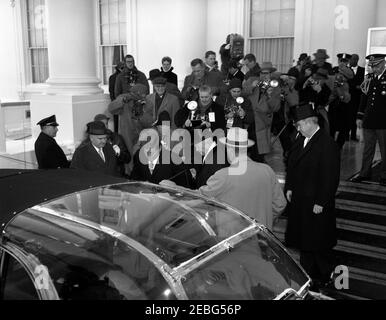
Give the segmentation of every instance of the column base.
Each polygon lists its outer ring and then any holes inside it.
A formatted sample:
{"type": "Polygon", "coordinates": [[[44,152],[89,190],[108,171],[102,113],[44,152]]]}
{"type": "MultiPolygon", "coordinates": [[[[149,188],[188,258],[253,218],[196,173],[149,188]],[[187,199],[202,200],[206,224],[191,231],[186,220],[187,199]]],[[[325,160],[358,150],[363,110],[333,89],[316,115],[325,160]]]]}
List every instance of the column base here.
{"type": "Polygon", "coordinates": [[[108,94],[81,95],[61,94],[50,95],[45,94],[32,95],[30,103],[32,135],[35,141],[40,133],[40,126],[36,125],[40,120],[51,115],[55,114],[59,126],[59,130],[55,139],[59,145],[71,146],[77,146],[84,138],[87,123],[93,120],[94,116],[99,113],[105,113],[110,100],[108,94]]]}
{"type": "Polygon", "coordinates": [[[99,86],[100,80],[92,77],[84,78],[79,78],[71,77],[69,78],[51,78],[47,79],[46,83],[49,84],[48,88],[44,91],[48,94],[52,94],[81,95],[85,95],[100,94],[104,92],[99,86]]]}

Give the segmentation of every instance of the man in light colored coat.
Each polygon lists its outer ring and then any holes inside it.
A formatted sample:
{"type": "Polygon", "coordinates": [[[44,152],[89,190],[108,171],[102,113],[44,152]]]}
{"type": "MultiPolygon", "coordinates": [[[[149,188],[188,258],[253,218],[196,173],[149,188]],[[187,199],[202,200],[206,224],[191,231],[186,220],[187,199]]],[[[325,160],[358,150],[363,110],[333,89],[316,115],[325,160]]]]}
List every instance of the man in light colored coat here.
{"type": "Polygon", "coordinates": [[[254,142],[248,139],[248,132],[244,129],[235,127],[229,129],[228,133],[226,138],[219,138],[220,142],[225,144],[227,148],[227,156],[230,164],[230,168],[224,168],[218,171],[212,176],[208,180],[206,185],[202,186],[199,190],[202,194],[209,197],[213,197],[222,202],[226,203],[250,216],[271,230],[275,219],[285,209],[286,203],[283,191],[280,186],[274,171],[267,165],[252,161],[247,155],[247,148],[252,146],[254,142]]]}

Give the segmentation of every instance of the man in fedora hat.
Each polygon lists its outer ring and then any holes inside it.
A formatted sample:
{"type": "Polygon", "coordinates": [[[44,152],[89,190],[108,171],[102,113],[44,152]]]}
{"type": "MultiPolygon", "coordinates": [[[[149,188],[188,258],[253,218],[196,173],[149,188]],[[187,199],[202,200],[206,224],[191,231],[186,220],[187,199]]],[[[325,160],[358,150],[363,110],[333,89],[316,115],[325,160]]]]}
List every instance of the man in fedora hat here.
{"type": "Polygon", "coordinates": [[[225,144],[227,151],[227,157],[231,167],[221,169],[209,178],[206,185],[203,186],[198,190],[204,195],[215,198],[220,201],[228,204],[240,210],[272,230],[274,218],[286,207],[286,201],[282,190],[275,174],[269,166],[261,163],[257,163],[251,160],[247,155],[247,150],[255,143],[249,139],[247,130],[235,127],[228,130],[227,138],[220,138],[220,143],[225,144]]]}
{"type": "Polygon", "coordinates": [[[108,175],[119,176],[120,174],[117,162],[116,152],[111,144],[107,143],[108,131],[104,123],[100,121],[94,121],[87,124],[87,129],[86,133],[88,134],[89,138],[76,149],[71,164],[71,168],[81,169],[93,172],[97,172],[108,175]]]}
{"type": "MultiPolygon", "coordinates": [[[[165,90],[167,93],[175,95],[178,99],[181,107],[185,103],[185,99],[183,98],[179,89],[178,88],[177,84],[174,83],[174,79],[171,77],[169,72],[162,71],[158,69],[153,69],[149,71],[149,76],[148,81],[149,79],[152,83],[154,79],[159,78],[164,78],[168,81],[166,81],[165,90]]],[[[167,63],[166,59],[164,63],[167,63]]],[[[164,57],[167,58],[169,57],[164,57]]],[[[153,92],[154,94],[154,89],[153,92]]]]}
{"type": "Polygon", "coordinates": [[[37,124],[41,126],[41,131],[34,145],[35,153],[38,163],[39,169],[49,169],[68,168],[70,164],[67,160],[66,156],[63,151],[54,139],[58,131],[58,127],[59,125],[56,121],[56,116],[52,115],[39,121],[37,124]]]}
{"type": "Polygon", "coordinates": [[[306,79],[302,87],[299,92],[299,102],[303,104],[308,103],[313,103],[315,106],[320,120],[319,124],[326,132],[330,133],[330,130],[328,117],[327,108],[332,90],[330,88],[328,84],[329,78],[328,70],[323,68],[319,68],[318,70],[306,79]]]}
{"type": "Polygon", "coordinates": [[[168,112],[170,119],[170,126],[173,131],[176,127],[174,121],[174,117],[177,112],[180,108],[180,104],[176,95],[171,94],[166,91],[167,79],[163,77],[161,73],[157,74],[159,75],[151,74],[151,80],[154,88],[154,92],[146,97],[146,104],[144,110],[144,120],[149,119],[148,127],[150,127],[158,118],[161,112],[165,111],[168,112]]]}
{"type": "Polygon", "coordinates": [[[318,70],[318,69],[322,68],[327,70],[329,75],[333,75],[334,74],[332,65],[326,61],[330,58],[329,55],[327,53],[326,49],[318,49],[316,53],[313,54],[314,56],[312,71],[312,73],[316,73],[318,70]]]}
{"type": "Polygon", "coordinates": [[[300,250],[300,263],[315,282],[327,282],[332,271],[331,250],[337,244],[336,231],[335,202],[335,195],[339,183],[340,173],[340,155],[336,143],[326,131],[319,128],[316,110],[312,104],[306,103],[297,107],[295,111],[295,126],[301,135],[296,141],[290,153],[288,162],[285,189],[287,199],[289,203],[288,212],[288,222],[285,237],[286,245],[300,250]]]}
{"type": "Polygon", "coordinates": [[[386,106],[386,62],[385,60],[386,54],[371,54],[365,58],[370,61],[368,64],[372,71],[373,75],[370,81],[367,93],[362,95],[361,102],[357,118],[357,124],[358,128],[363,128],[364,142],[365,144],[363,152],[362,167],[359,176],[351,181],[360,182],[371,177],[372,162],[374,157],[377,140],[379,145],[382,159],[380,179],[380,184],[386,186],[386,106]]]}
{"type": "Polygon", "coordinates": [[[280,110],[281,102],[281,89],[279,85],[275,87],[271,86],[272,74],[276,71],[271,62],[264,62],[262,64],[259,77],[252,76],[243,82],[243,95],[247,97],[250,100],[254,114],[254,123],[250,125],[248,129],[250,136],[250,138],[257,143],[252,147],[250,152],[252,160],[260,162],[264,162],[264,155],[265,155],[271,152],[271,127],[274,113],[280,110]]]}
{"type": "Polygon", "coordinates": [[[126,145],[123,137],[119,134],[108,129],[108,122],[111,119],[104,114],[98,114],[94,117],[94,121],[100,121],[104,124],[107,129],[107,142],[112,145],[116,155],[117,159],[117,163],[120,172],[123,177],[126,173],[125,165],[131,161],[131,156],[129,151],[126,145]]]}

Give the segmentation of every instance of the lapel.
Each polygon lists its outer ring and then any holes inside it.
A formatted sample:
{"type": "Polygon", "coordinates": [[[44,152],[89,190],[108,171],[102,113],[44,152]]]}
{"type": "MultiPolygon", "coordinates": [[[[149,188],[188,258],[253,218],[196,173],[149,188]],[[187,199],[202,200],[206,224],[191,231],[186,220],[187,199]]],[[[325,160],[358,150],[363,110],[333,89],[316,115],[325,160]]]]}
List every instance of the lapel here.
{"type": "Polygon", "coordinates": [[[311,139],[307,144],[305,148],[303,148],[303,144],[305,139],[304,136],[299,143],[301,143],[300,147],[301,147],[300,151],[295,161],[294,165],[296,165],[300,162],[303,157],[309,153],[312,148],[312,147],[319,139],[323,132],[321,131],[324,130],[320,128],[314,135],[311,139]]]}
{"type": "Polygon", "coordinates": [[[105,157],[106,163],[104,162],[103,161],[101,157],[94,147],[90,141],[89,148],[90,150],[92,155],[94,158],[96,160],[101,164],[105,165],[107,162],[107,157],[106,152],[104,147],[103,150],[105,157]]]}

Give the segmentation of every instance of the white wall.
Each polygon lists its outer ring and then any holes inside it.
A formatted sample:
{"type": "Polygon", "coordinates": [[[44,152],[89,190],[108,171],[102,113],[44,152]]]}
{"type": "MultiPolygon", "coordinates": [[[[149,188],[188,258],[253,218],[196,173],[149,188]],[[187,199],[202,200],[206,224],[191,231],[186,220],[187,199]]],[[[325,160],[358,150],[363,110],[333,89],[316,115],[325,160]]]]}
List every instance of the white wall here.
{"type": "Polygon", "coordinates": [[[137,47],[135,59],[137,67],[147,75],[150,70],[156,68],[160,68],[162,56],[170,56],[173,60],[173,65],[178,76],[180,84],[182,83],[185,76],[191,72],[190,61],[195,58],[201,57],[206,48],[207,10],[207,0],[165,0],[161,1],[151,0],[140,0],[136,2],[137,17],[136,28],[137,40],[136,38],[137,47]]]}
{"type": "Polygon", "coordinates": [[[5,101],[18,99],[18,76],[19,78],[17,63],[17,51],[15,37],[14,10],[11,6],[9,1],[2,0],[0,3],[0,42],[1,46],[0,55],[0,100],[5,101]]]}
{"type": "Polygon", "coordinates": [[[295,35],[295,58],[297,58],[302,51],[311,54],[320,48],[326,48],[330,57],[329,62],[336,64],[337,62],[336,54],[343,52],[352,53],[357,53],[361,57],[360,64],[364,65],[364,59],[366,52],[367,34],[367,30],[375,25],[377,13],[377,4],[380,2],[386,2],[381,0],[366,0],[368,1],[356,0],[296,0],[295,35]],[[347,19],[343,25],[339,23],[340,12],[335,11],[339,6],[343,6],[347,8],[347,19]]]}

